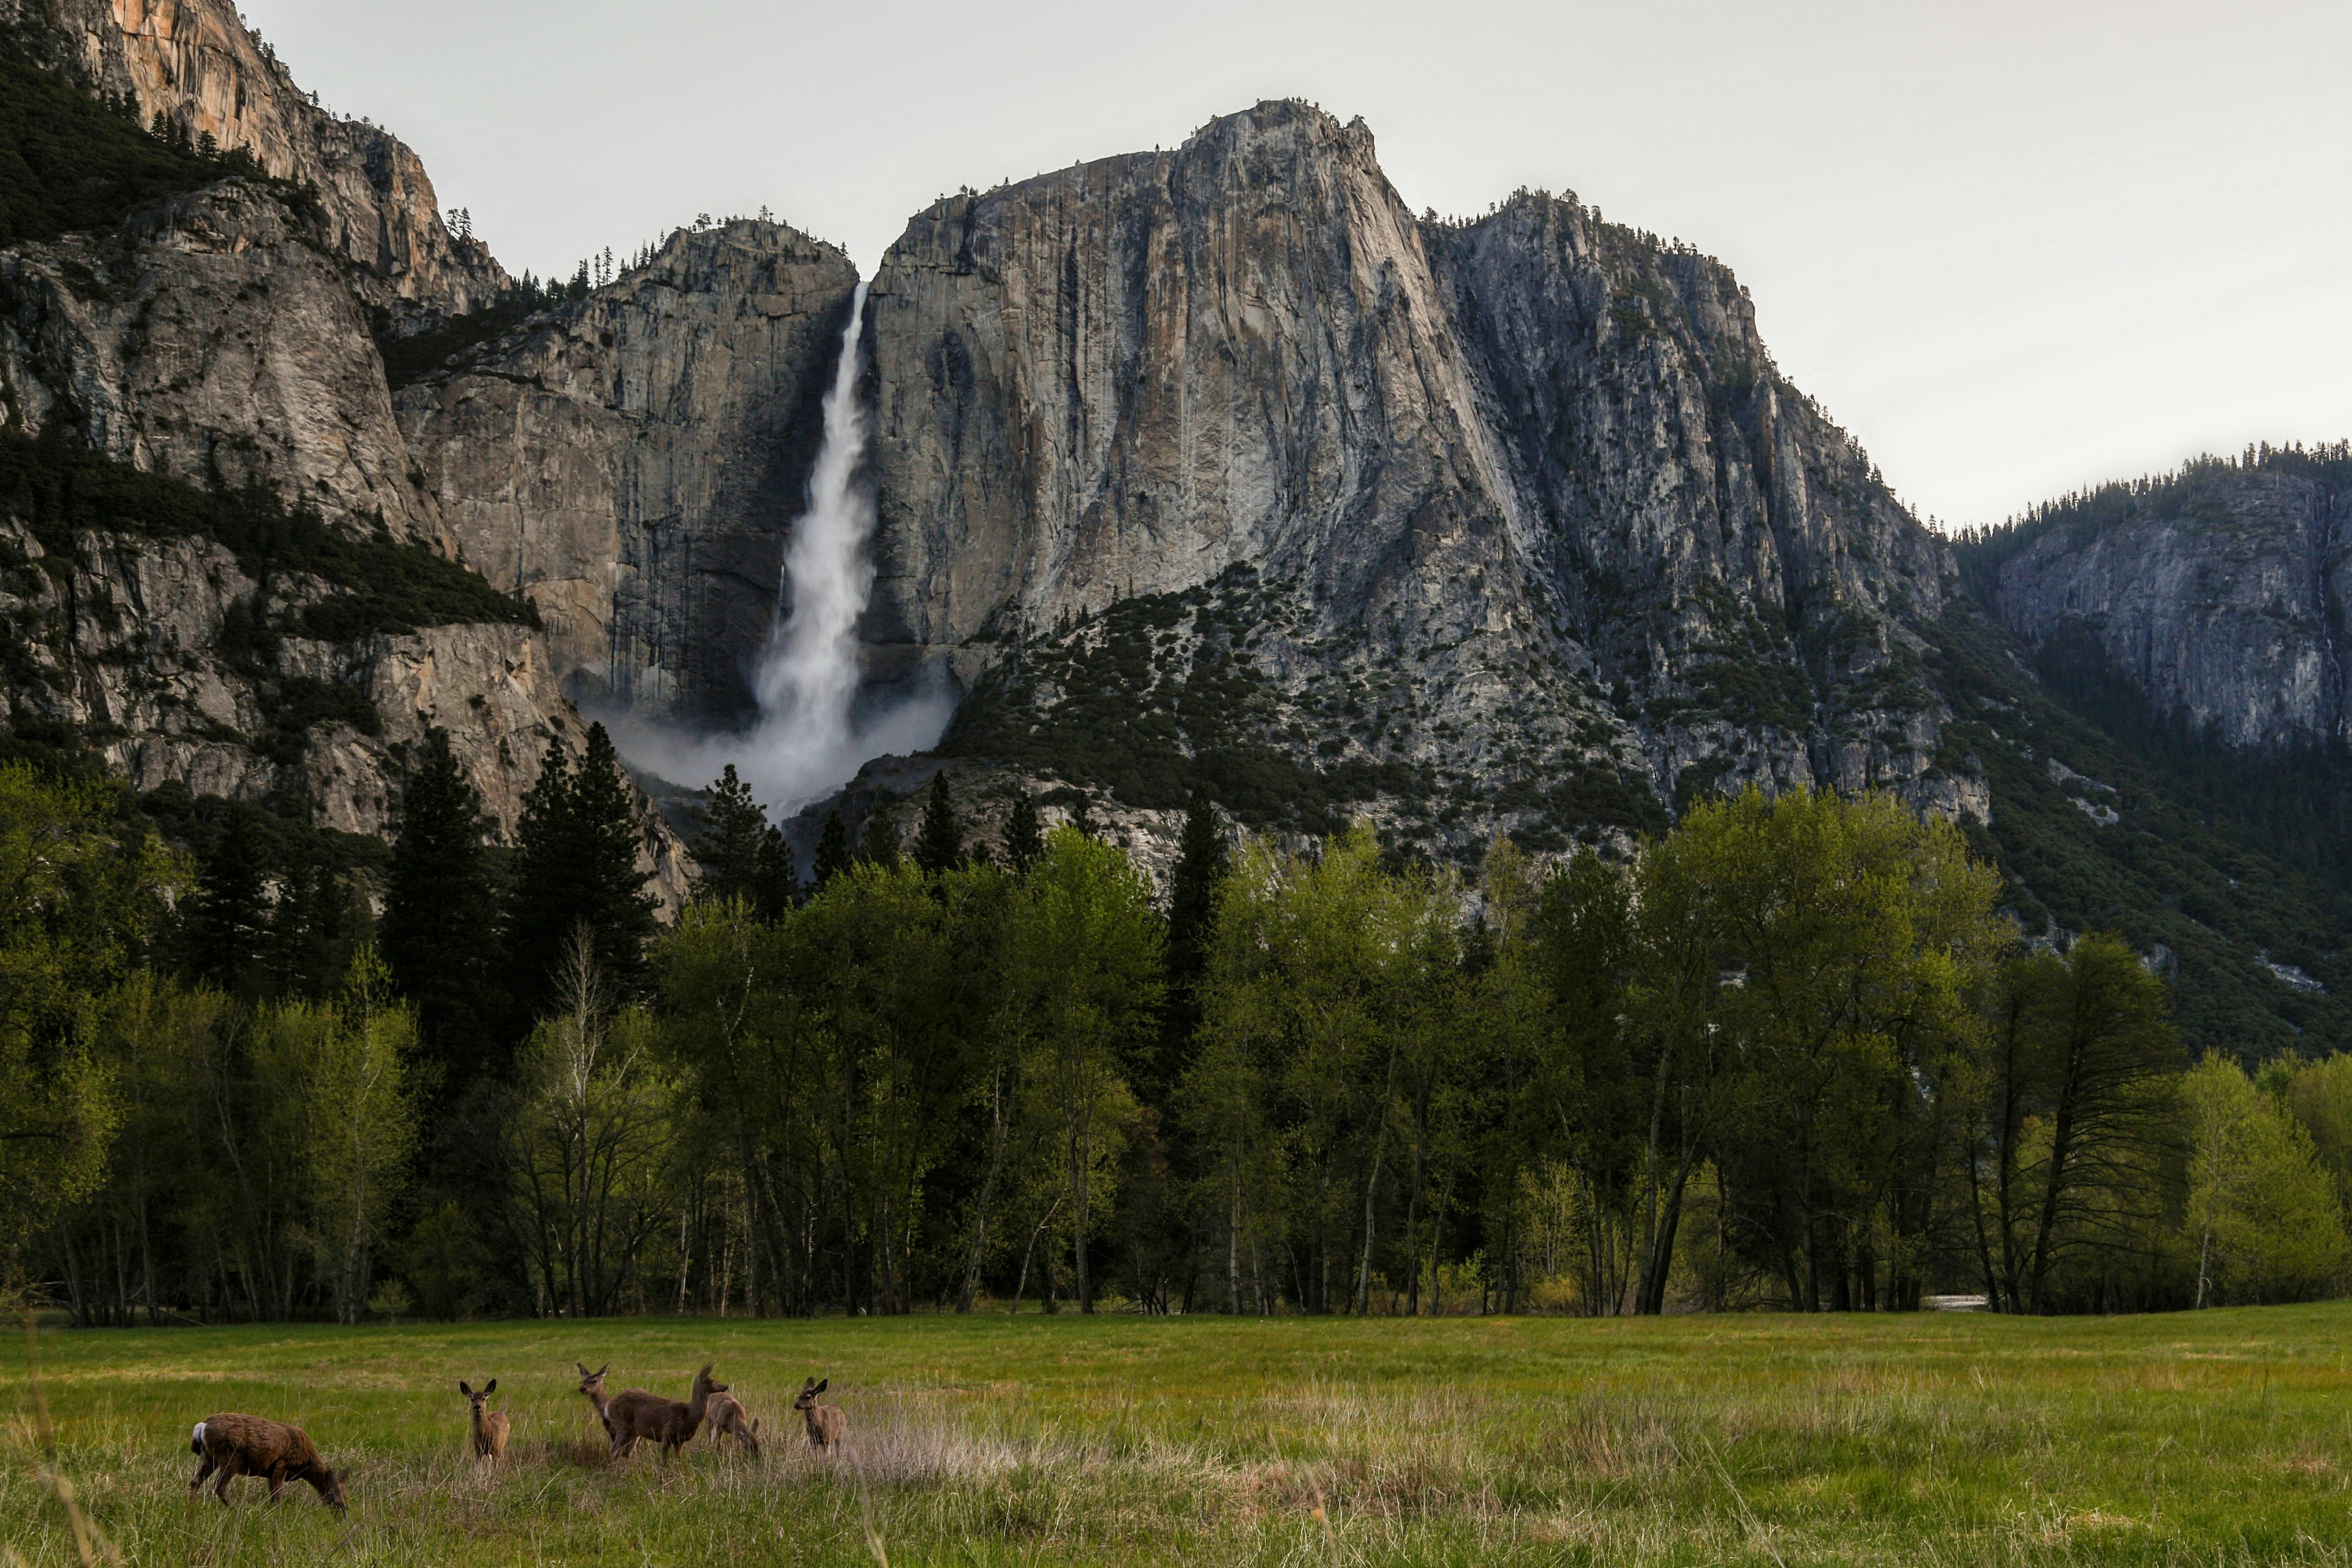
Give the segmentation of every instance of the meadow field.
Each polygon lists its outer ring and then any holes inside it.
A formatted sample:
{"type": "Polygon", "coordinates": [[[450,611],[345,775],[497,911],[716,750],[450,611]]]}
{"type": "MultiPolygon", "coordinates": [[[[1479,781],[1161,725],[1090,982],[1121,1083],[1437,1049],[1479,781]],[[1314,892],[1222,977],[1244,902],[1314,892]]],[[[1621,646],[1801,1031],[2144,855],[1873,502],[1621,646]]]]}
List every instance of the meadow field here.
{"type": "Polygon", "coordinates": [[[961,1317],[800,1321],[681,1319],[405,1326],[52,1331],[5,1340],[0,1563],[49,1566],[80,1560],[43,1456],[27,1359],[36,1355],[61,1472],[99,1531],[100,1560],[157,1564],[1027,1563],[2352,1563],[2352,1303],[2119,1318],[2022,1321],[1969,1315],[1724,1316],[1657,1320],[961,1317]],[[754,1460],[698,1440],[668,1465],[647,1454],[606,1465],[572,1367],[611,1362],[611,1383],[680,1396],[705,1359],[762,1420],[768,1451],[754,1460]],[[271,1509],[258,1479],[233,1483],[234,1508],[188,1500],[190,1424],[229,1409],[296,1421],[348,1477],[350,1516],[340,1521],[302,1487],[271,1509]],[[488,1478],[473,1471],[457,1380],[495,1378],[516,1428],[509,1464],[488,1478]],[[810,1453],[789,1399],[809,1373],[826,1374],[852,1425],[843,1452],[810,1453]]]}

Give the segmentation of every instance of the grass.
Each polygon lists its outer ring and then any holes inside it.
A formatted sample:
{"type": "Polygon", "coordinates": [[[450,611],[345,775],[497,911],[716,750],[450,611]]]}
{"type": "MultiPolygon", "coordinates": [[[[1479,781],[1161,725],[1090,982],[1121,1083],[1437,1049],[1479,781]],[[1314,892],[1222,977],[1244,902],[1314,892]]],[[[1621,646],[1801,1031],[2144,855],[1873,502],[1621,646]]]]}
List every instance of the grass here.
{"type": "MultiPolygon", "coordinates": [[[[62,1470],[121,1562],[138,1563],[2352,1563],[2352,1380],[2344,1354],[2352,1303],[2100,1320],[2016,1321],[1957,1316],[1685,1318],[1662,1321],[955,1318],[793,1322],[698,1320],[44,1332],[37,1347],[62,1470]],[[602,1462],[571,1367],[611,1360],[613,1382],[679,1394],[705,1358],[763,1420],[769,1451],[755,1461],[697,1440],[678,1461],[602,1462]],[[255,1479],[233,1483],[237,1507],[186,1501],[188,1426],[223,1408],[296,1420],[349,1477],[351,1516],[341,1523],[304,1489],[271,1510],[255,1479]],[[489,1479],[470,1473],[458,1380],[495,1377],[517,1427],[509,1466],[489,1479]],[[836,1457],[807,1451],[788,1394],[820,1371],[850,1416],[850,1444],[836,1457]]],[[[75,1562],[63,1509],[43,1482],[21,1339],[0,1363],[0,1563],[75,1562]]]]}

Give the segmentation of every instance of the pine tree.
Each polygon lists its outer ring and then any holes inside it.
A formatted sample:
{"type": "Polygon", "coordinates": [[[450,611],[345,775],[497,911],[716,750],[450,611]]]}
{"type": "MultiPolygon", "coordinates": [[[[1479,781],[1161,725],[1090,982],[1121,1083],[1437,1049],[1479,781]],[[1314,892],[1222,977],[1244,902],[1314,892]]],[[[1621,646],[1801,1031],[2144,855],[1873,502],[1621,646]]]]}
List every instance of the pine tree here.
{"type": "Polygon", "coordinates": [[[451,1100],[486,1064],[494,1041],[497,906],[488,873],[481,797],[453,757],[446,731],[428,729],[422,758],[404,784],[398,832],[388,874],[378,946],[397,984],[416,1009],[420,1046],[426,1058],[439,1065],[442,1096],[451,1100]]]}
{"type": "Polygon", "coordinates": [[[699,868],[694,889],[697,899],[712,901],[740,900],[749,904],[756,903],[762,847],[769,830],[762,808],[754,801],[749,785],[739,777],[736,768],[730,763],[712,787],[713,801],[705,815],[705,827],[689,847],[699,868]]]}
{"type": "Polygon", "coordinates": [[[898,834],[889,822],[886,814],[878,805],[868,814],[863,832],[858,858],[863,862],[895,870],[900,860],[900,842],[898,834]]]}
{"type": "Polygon", "coordinates": [[[800,895],[794,857],[780,827],[771,825],[765,828],[760,843],[754,867],[751,901],[758,917],[771,921],[780,920],[798,903],[800,895]]]}
{"type": "Polygon", "coordinates": [[[1081,834],[1090,837],[1097,837],[1097,828],[1093,819],[1090,797],[1083,791],[1079,791],[1069,818],[1069,825],[1081,834]]]}
{"type": "Polygon", "coordinates": [[[919,826],[913,854],[917,866],[928,875],[939,876],[963,864],[961,834],[950,796],[946,771],[935,774],[919,826]]]}
{"type": "Polygon", "coordinates": [[[1005,830],[1003,844],[1007,863],[1016,874],[1024,874],[1043,852],[1043,833],[1038,814],[1033,800],[1025,791],[1016,797],[1005,830]]]}
{"type": "Polygon", "coordinates": [[[1194,789],[1180,839],[1179,857],[1171,873],[1166,956],[1168,984],[1162,1029],[1156,1058],[1144,1073],[1147,1089],[1160,1094],[1181,1075],[1186,1052],[1201,1021],[1200,983],[1205,972],[1218,891],[1229,870],[1229,847],[1213,804],[1204,790],[1194,789]]]}
{"type": "Polygon", "coordinates": [[[821,828],[814,862],[813,872],[815,884],[820,889],[836,877],[849,870],[853,863],[848,845],[845,827],[838,808],[830,809],[821,828]]]}
{"type": "Polygon", "coordinates": [[[257,982],[268,946],[271,909],[267,889],[269,854],[251,805],[233,803],[222,831],[202,860],[198,889],[190,910],[188,931],[190,963],[198,975],[231,992],[248,992],[257,982]]]}
{"type": "Polygon", "coordinates": [[[514,890],[509,911],[509,993],[521,1011],[515,1022],[520,1030],[544,1012],[573,931],[585,925],[594,941],[597,963],[607,985],[619,996],[633,994],[643,980],[646,944],[655,931],[654,900],[644,890],[650,875],[636,868],[641,834],[609,737],[601,724],[593,724],[582,758],[573,764],[559,739],[551,740],[540,779],[527,794],[519,827],[514,890]]]}

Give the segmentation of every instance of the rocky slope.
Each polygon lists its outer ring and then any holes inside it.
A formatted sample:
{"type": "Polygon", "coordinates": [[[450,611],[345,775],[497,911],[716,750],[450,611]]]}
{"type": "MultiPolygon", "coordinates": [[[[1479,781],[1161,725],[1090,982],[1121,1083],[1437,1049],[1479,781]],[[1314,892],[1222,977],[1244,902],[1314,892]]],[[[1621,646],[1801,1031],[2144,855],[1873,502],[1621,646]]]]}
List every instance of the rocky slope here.
{"type": "MultiPolygon", "coordinates": [[[[460,552],[395,416],[370,314],[387,301],[411,310],[462,308],[504,278],[486,252],[448,245],[423,181],[334,187],[331,128],[216,6],[77,8],[49,8],[51,53],[81,57],[100,87],[129,71],[164,110],[228,142],[234,133],[306,184],[232,179],[139,205],[111,227],[0,250],[0,638],[7,728],[87,741],[140,786],[277,801],[322,827],[380,836],[391,827],[404,756],[428,725],[445,728],[501,827],[510,828],[551,737],[576,745],[582,727],[530,611],[450,561],[460,552]],[[358,247],[352,215],[369,201],[387,233],[415,242],[358,247]]],[[[676,836],[647,809],[646,860],[667,902],[683,897],[688,868],[676,836]]],[[[383,137],[393,172],[412,156],[383,137]]]]}
{"type": "Polygon", "coordinates": [[[845,255],[778,224],[740,220],[674,236],[652,260],[583,301],[546,314],[398,395],[400,425],[422,481],[464,557],[504,590],[532,596],[547,620],[555,668],[575,698],[654,718],[730,723],[751,706],[745,675],[771,626],[789,526],[800,511],[821,425],[820,406],[856,278],[845,255]]]}
{"type": "Polygon", "coordinates": [[[247,149],[269,176],[312,187],[323,247],[355,264],[362,294],[373,304],[436,312],[464,311],[489,301],[506,283],[506,275],[484,245],[448,233],[431,183],[415,153],[382,128],[327,112],[296,84],[288,68],[247,29],[230,0],[0,0],[0,20],[14,20],[55,40],[58,51],[100,91],[131,96],[143,123],[159,113],[197,136],[211,136],[221,149],[247,149]]]}
{"type": "Polygon", "coordinates": [[[2334,449],[2250,452],[2242,462],[2200,461],[2165,479],[2111,487],[2057,505],[1969,547],[1980,564],[1981,594],[2000,619],[2051,662],[2101,666],[2137,692],[2160,717],[2230,748],[2261,752],[2339,747],[2352,741],[2352,455],[2334,449]]]}
{"type": "Polygon", "coordinates": [[[1463,848],[1500,826],[1550,839],[1592,824],[1570,780],[1626,781],[1654,798],[1737,778],[1895,787],[1946,811],[1981,806],[1974,786],[1935,767],[1939,703],[1919,679],[1914,622],[1938,614],[1951,568],[1942,546],[1887,492],[1854,444],[1777,375],[1729,273],[1562,200],[1527,195],[1465,227],[1413,218],[1379,170],[1370,132],[1290,101],[1214,121],[1173,152],[1104,160],[986,194],[946,199],[915,219],[879,269],[871,305],[879,578],[866,632],[877,674],[940,663],[980,690],[955,743],[1002,759],[1049,765],[1057,729],[1076,751],[1099,743],[1100,717],[1070,707],[1105,659],[1145,680],[1169,750],[1187,763],[1246,748],[1288,763],[1297,795],[1375,801],[1412,841],[1463,848]]]}

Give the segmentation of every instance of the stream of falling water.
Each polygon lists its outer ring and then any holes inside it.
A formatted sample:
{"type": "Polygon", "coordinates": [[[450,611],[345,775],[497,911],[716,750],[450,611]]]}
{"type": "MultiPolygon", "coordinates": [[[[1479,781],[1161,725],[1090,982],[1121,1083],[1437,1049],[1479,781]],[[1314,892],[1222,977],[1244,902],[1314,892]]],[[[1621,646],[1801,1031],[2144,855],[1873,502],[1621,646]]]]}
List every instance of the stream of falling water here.
{"type": "Polygon", "coordinates": [[[776,619],[751,677],[760,714],[751,728],[740,733],[692,736],[625,721],[614,725],[616,738],[632,762],[677,784],[704,784],[731,762],[774,816],[782,816],[849,781],[866,761],[880,755],[925,750],[936,742],[952,711],[952,698],[935,689],[860,709],[857,626],[867,603],[875,572],[867,550],[875,521],[874,505],[860,479],[868,430],[857,392],[867,282],[859,281],[844,332],[833,383],[823,403],[822,440],[809,482],[807,510],[793,527],[779,585],[776,619]]]}

